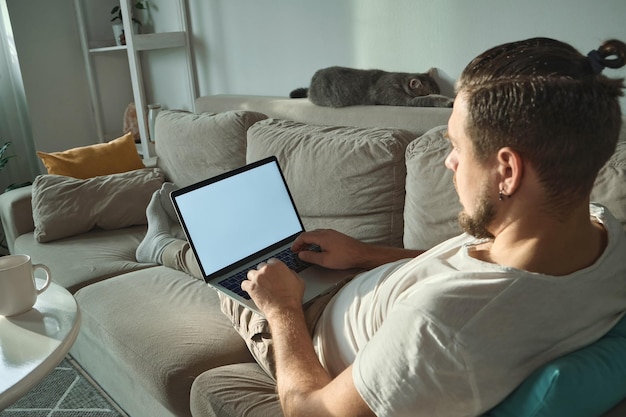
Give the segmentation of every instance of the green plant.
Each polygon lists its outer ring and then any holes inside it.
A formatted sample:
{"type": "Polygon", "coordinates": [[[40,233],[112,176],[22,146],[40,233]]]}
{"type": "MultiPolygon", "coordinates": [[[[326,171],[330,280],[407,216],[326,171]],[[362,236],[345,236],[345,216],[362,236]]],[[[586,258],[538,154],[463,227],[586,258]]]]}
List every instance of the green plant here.
{"type": "MultiPolygon", "coordinates": [[[[16,155],[6,155],[8,149],[12,143],[11,141],[6,141],[0,148],[0,171],[2,171],[7,164],[10,159],[16,157],[16,155]]],[[[13,184],[9,185],[5,190],[5,192],[8,191],[26,186],[31,184],[31,182],[23,182],[25,183],[13,184]]]]}
{"type": "Polygon", "coordinates": [[[2,171],[8,162],[11,158],[15,157],[15,155],[6,155],[8,149],[12,143],[12,142],[9,141],[4,143],[2,147],[0,149],[0,171],[2,171]]]}
{"type": "MultiPolygon", "coordinates": [[[[119,19],[121,23],[122,22],[123,22],[121,10],[120,6],[119,5],[114,7],[111,11],[112,19],[111,17],[111,22],[112,22],[119,19]]],[[[145,4],[145,0],[139,0],[135,2],[134,7],[137,9],[142,10],[146,10],[147,8],[145,4]]],[[[132,18],[132,22],[136,23],[141,26],[141,22],[137,19],[133,17],[130,18],[132,18]]]]}

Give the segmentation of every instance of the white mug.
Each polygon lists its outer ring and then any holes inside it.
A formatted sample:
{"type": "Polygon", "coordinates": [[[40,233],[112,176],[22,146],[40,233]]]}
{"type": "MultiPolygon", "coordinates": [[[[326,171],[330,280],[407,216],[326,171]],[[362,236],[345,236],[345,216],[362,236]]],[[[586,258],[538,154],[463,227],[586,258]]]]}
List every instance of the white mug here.
{"type": "Polygon", "coordinates": [[[46,290],[51,282],[51,274],[49,268],[42,264],[32,264],[30,256],[26,255],[9,255],[0,257],[0,315],[7,316],[11,316],[23,313],[31,309],[37,300],[37,296],[46,290]],[[36,288],[34,273],[38,268],[46,272],[46,280],[44,284],[41,288],[36,288]]]}

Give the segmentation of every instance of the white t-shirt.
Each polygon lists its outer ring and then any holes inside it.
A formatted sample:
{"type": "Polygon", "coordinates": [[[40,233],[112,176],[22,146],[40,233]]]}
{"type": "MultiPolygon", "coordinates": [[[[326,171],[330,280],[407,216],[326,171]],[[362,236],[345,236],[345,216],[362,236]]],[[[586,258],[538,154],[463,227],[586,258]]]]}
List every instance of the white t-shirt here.
{"type": "Polygon", "coordinates": [[[594,265],[566,276],[547,276],[480,261],[468,255],[477,241],[469,235],[462,235],[443,243],[415,259],[396,262],[362,274],[341,290],[329,303],[315,329],[314,344],[323,365],[334,377],[352,363],[355,387],[369,406],[378,416],[477,416],[495,406],[541,364],[595,341],[609,330],[621,317],[626,307],[626,237],[620,223],[603,207],[593,204],[590,211],[608,230],[608,246],[594,265]]]}

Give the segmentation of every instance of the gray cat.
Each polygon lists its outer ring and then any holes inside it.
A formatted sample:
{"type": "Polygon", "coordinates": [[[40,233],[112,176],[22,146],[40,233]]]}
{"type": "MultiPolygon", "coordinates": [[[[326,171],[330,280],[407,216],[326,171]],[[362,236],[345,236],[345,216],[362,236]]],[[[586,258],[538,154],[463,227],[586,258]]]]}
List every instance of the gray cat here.
{"type": "Polygon", "coordinates": [[[290,93],[290,98],[307,98],[316,105],[334,108],[357,105],[382,105],[436,107],[451,107],[453,102],[452,98],[440,95],[440,89],[433,77],[435,69],[431,68],[427,73],[411,73],[389,72],[378,70],[362,70],[336,66],[318,70],[313,76],[309,88],[301,88],[294,90],[290,93]]]}

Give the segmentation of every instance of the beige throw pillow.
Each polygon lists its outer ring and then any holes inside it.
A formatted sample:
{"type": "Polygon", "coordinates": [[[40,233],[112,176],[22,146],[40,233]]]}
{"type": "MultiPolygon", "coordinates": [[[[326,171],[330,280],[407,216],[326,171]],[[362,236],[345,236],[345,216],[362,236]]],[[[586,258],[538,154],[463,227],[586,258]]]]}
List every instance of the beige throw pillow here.
{"type": "Polygon", "coordinates": [[[402,246],[405,169],[404,154],[407,144],[416,137],[411,133],[400,130],[376,128],[332,127],[310,125],[284,120],[268,119],[254,124],[248,131],[247,163],[252,162],[274,154],[278,159],[306,229],[332,228],[364,241],[394,246],[402,246]]]}
{"type": "MultiPolygon", "coordinates": [[[[447,126],[440,126],[431,130],[408,146],[406,156],[407,170],[405,215],[404,244],[406,248],[427,249],[462,232],[457,220],[457,215],[462,209],[452,182],[453,173],[443,165],[450,150],[449,142],[444,136],[447,126]]],[[[605,205],[622,224],[626,231],[626,142],[620,141],[614,154],[599,174],[591,194],[591,200],[605,205]]]]}
{"type": "Polygon", "coordinates": [[[35,238],[40,242],[47,242],[87,232],[95,227],[108,230],[143,224],[147,224],[145,211],[153,192],[161,187],[163,180],[163,175],[159,168],[146,168],[129,172],[95,177],[83,180],[65,176],[53,175],[41,175],[36,178],[32,187],[32,196],[33,218],[35,226],[35,238]]]}
{"type": "Polygon", "coordinates": [[[450,143],[444,136],[447,130],[447,126],[441,126],[432,129],[409,145],[406,154],[407,175],[406,184],[406,199],[404,215],[405,224],[404,229],[404,246],[413,249],[428,249],[462,232],[457,220],[458,214],[462,208],[453,184],[453,173],[443,165],[450,150],[450,143]]]}
{"type": "Polygon", "coordinates": [[[606,206],[609,210],[622,224],[626,231],[626,142],[619,142],[615,152],[608,162],[600,171],[594,185],[591,195],[591,200],[597,202],[606,206]]]}
{"type": "Polygon", "coordinates": [[[246,111],[232,111],[216,114],[203,113],[197,114],[181,111],[160,111],[156,121],[156,153],[158,157],[158,166],[162,169],[167,180],[173,182],[181,187],[185,186],[245,165],[246,133],[249,127],[258,121],[266,118],[264,114],[246,111]]]}

